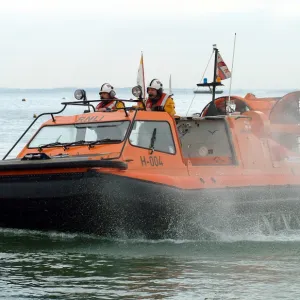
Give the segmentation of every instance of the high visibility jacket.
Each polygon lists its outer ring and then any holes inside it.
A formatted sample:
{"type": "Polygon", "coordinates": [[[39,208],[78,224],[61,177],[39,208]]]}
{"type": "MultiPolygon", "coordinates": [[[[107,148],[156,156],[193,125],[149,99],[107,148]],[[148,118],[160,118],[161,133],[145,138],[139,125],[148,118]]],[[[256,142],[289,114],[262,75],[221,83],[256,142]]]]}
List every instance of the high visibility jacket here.
{"type": "Polygon", "coordinates": [[[100,109],[101,108],[108,108],[112,110],[118,108],[124,108],[125,106],[123,102],[122,101],[118,101],[118,100],[119,99],[115,98],[116,99],[109,102],[105,101],[102,101],[97,105],[96,110],[100,109]]]}
{"type": "MultiPolygon", "coordinates": [[[[163,93],[160,99],[156,102],[155,102],[148,98],[146,101],[145,106],[146,106],[146,110],[156,111],[157,110],[162,110],[167,112],[172,116],[174,116],[176,113],[175,108],[175,104],[173,98],[167,94],[163,93]]],[[[142,107],[142,105],[140,102],[139,107],[142,107]]]]}

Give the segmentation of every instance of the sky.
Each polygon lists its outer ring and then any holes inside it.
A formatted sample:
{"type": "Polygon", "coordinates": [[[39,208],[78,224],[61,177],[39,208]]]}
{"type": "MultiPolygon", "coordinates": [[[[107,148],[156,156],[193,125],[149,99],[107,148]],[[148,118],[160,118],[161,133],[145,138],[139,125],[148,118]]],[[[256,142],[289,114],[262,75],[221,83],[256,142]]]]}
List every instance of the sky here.
{"type": "MultiPolygon", "coordinates": [[[[170,73],[173,88],[193,88],[200,81],[213,49],[211,45],[216,44],[226,64],[232,72],[232,88],[251,89],[300,89],[299,62],[300,44],[299,34],[300,22],[300,0],[253,0],[249,1],[233,0],[186,0],[182,1],[158,0],[145,1],[141,0],[9,0],[0,0],[0,36],[1,40],[0,55],[0,87],[11,88],[41,88],[74,87],[80,88],[99,87],[105,82],[109,82],[115,87],[130,87],[135,85],[141,52],[143,50],[146,84],[153,78],[159,78],[167,88],[170,73]],[[235,32],[236,36],[235,52],[233,56],[235,32]]],[[[211,79],[213,66],[211,61],[205,76],[211,79]]],[[[231,81],[227,79],[223,82],[227,87],[231,81]]]]}

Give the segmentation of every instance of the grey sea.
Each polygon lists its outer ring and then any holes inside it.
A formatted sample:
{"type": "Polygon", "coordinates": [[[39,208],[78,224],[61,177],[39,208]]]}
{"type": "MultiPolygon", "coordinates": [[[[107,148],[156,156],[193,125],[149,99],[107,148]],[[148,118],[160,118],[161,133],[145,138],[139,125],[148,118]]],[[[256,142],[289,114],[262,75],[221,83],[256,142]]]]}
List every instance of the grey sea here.
{"type": "MultiPolygon", "coordinates": [[[[275,235],[265,235],[246,226],[237,233],[226,230],[207,234],[191,240],[147,240],[141,237],[129,239],[124,235],[113,239],[87,235],[52,232],[48,233],[0,228],[0,299],[175,299],[300,299],[300,232],[281,232],[275,235]]],[[[59,111],[62,107],[60,102],[74,100],[72,87],[63,89],[33,90],[0,89],[0,155],[1,159],[32,121],[34,114],[59,111]]],[[[194,95],[192,89],[173,89],[177,114],[182,115],[200,112],[206,103],[211,100],[211,95],[194,95]]],[[[242,96],[251,91],[258,96],[282,96],[292,90],[265,91],[267,90],[253,91],[233,90],[232,94],[242,96]]],[[[44,117],[36,123],[11,154],[10,157],[15,157],[34,132],[48,117],[44,117]]],[[[122,98],[131,98],[130,89],[117,89],[117,97],[122,98]]],[[[83,107],[68,107],[63,114],[82,113],[83,107]]],[[[97,89],[87,89],[88,99],[98,99],[97,89]]]]}

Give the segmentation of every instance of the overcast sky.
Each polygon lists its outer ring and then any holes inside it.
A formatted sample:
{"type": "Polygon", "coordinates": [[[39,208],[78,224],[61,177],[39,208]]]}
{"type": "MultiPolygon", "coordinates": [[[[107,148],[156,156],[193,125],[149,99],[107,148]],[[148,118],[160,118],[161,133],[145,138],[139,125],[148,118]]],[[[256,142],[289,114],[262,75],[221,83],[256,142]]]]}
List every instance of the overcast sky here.
{"type": "MultiPolygon", "coordinates": [[[[212,45],[216,43],[225,62],[231,70],[234,36],[235,31],[237,35],[232,84],[233,88],[266,88],[270,89],[289,88],[300,88],[299,62],[300,52],[300,0],[253,0],[249,1],[235,0],[210,1],[204,0],[153,0],[147,1],[135,0],[0,0],[0,34],[1,40],[0,55],[0,87],[25,88],[78,87],[98,87],[107,81],[116,87],[126,87],[135,85],[141,50],[144,54],[146,84],[153,78],[159,78],[167,87],[169,74],[172,74],[173,88],[193,88],[201,78],[212,51],[212,45]]],[[[212,75],[212,64],[207,77],[212,75]]],[[[228,86],[229,80],[223,82],[228,86]]]]}

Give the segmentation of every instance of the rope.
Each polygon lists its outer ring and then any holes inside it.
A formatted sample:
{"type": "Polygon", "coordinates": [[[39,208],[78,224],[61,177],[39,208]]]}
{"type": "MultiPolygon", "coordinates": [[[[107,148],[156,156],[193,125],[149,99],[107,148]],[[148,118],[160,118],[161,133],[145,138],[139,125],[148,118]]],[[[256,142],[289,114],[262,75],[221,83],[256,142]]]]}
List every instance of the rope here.
{"type": "MultiPolygon", "coordinates": [[[[203,79],[209,65],[213,55],[214,51],[212,51],[212,53],[210,57],[206,67],[204,71],[201,79],[200,81],[201,83],[203,79]]],[[[194,97],[193,97],[188,109],[186,115],[187,116],[190,109],[196,96],[196,95],[195,93],[194,97]]],[[[196,91],[197,91],[199,87],[197,85],[196,91]]]]}

